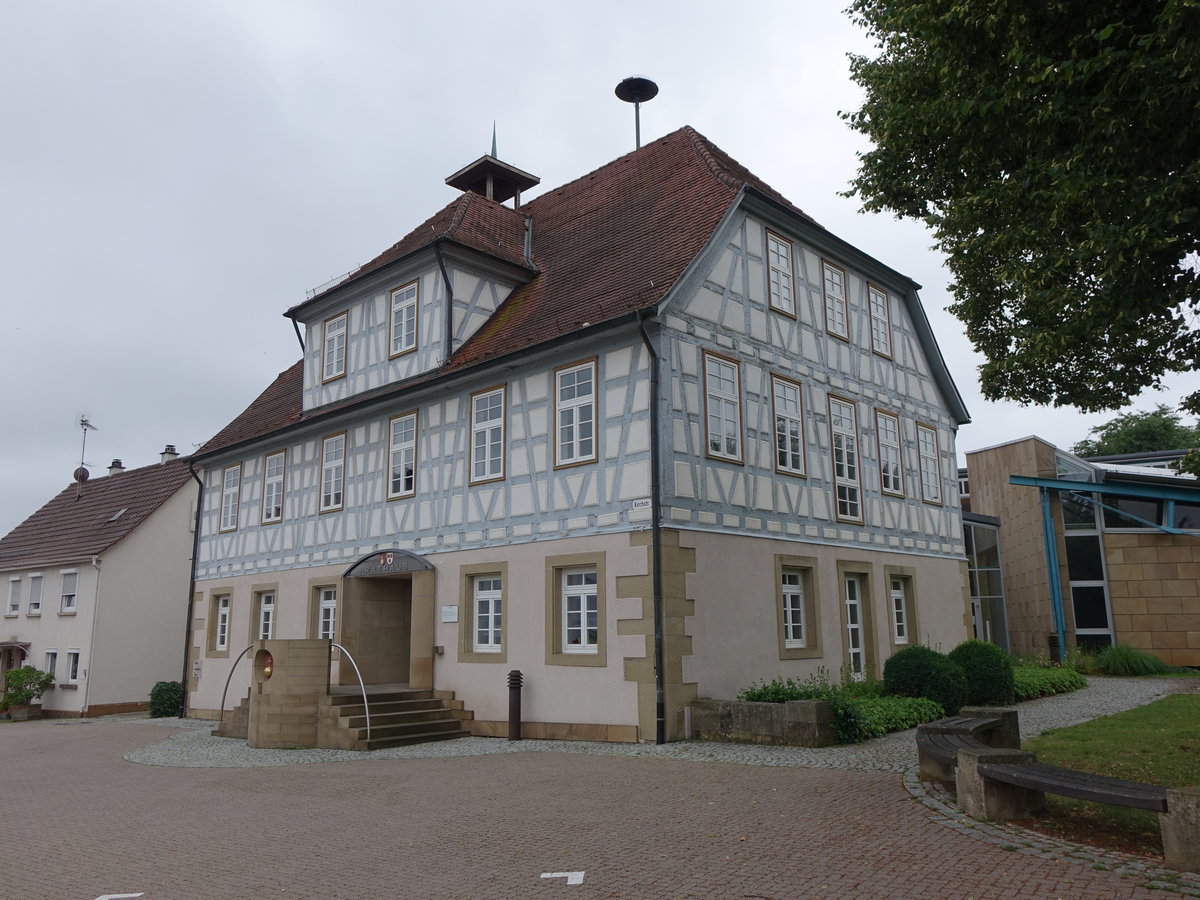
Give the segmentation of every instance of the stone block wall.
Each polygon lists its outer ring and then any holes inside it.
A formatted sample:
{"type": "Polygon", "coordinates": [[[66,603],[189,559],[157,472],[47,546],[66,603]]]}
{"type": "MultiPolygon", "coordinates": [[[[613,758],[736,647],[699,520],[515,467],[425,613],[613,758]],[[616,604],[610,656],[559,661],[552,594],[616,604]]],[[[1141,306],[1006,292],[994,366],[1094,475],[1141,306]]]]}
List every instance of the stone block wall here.
{"type": "Polygon", "coordinates": [[[1200,542],[1193,536],[1148,532],[1106,532],[1104,536],[1105,554],[1116,642],[1150,652],[1169,664],[1200,667],[1200,542]]]}

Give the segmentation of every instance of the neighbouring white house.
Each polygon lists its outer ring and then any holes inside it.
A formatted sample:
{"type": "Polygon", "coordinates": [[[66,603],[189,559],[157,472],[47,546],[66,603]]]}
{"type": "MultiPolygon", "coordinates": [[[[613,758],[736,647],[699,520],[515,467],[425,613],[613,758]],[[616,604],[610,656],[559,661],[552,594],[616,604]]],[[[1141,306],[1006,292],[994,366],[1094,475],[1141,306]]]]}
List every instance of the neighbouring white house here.
{"type": "Polygon", "coordinates": [[[918,642],[950,648],[968,635],[969,599],[955,464],[955,431],[969,418],[935,341],[912,280],[823,227],[696,131],[687,126],[532,200],[523,200],[539,180],[489,154],[446,179],[461,194],[389,249],[287,311],[302,341],[303,356],[194,456],[204,480],[189,652],[188,708],[215,719],[247,697],[259,671],[237,660],[264,640],[331,639],[333,688],[364,682],[454,693],[476,734],[501,734],[507,720],[508,672],[521,671],[526,736],[638,741],[683,737],[685,707],[696,696],[727,698],[760,677],[875,673],[896,649],[918,642]]]}
{"type": "Polygon", "coordinates": [[[170,444],[158,464],[126,471],[116,459],[106,476],[72,484],[0,540],[0,584],[3,590],[0,623],[0,674],[28,664],[51,673],[56,683],[41,699],[46,716],[96,715],[147,709],[150,691],[156,682],[181,680],[198,484],[170,444]]]}

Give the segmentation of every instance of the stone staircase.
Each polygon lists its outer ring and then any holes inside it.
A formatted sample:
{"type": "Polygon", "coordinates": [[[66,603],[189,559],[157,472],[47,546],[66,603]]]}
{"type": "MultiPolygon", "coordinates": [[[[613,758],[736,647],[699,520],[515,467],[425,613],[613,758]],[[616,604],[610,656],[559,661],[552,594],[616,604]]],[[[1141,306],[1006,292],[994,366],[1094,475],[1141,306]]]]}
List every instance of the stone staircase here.
{"type": "Polygon", "coordinates": [[[390,688],[386,690],[373,690],[368,686],[368,695],[372,736],[367,740],[367,719],[360,693],[337,693],[320,698],[320,746],[345,749],[366,750],[451,739],[471,735],[462,723],[473,719],[473,713],[464,709],[463,701],[455,700],[453,692],[424,689],[390,688]]]}

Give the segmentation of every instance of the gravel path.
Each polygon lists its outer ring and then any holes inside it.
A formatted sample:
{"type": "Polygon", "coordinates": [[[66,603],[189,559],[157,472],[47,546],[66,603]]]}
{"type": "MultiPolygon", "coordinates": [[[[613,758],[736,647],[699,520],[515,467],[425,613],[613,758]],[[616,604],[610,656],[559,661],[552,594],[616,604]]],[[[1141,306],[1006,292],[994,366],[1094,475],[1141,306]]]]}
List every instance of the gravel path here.
{"type": "MultiPolygon", "coordinates": [[[[795,766],[871,771],[905,772],[916,764],[915,732],[910,730],[854,745],[819,748],[780,747],[689,741],[661,745],[532,740],[513,742],[501,739],[476,737],[368,752],[318,749],[250,749],[243,740],[211,736],[212,721],[179,718],[149,719],[142,716],[107,717],[106,719],[184,729],[162,741],[126,754],[125,760],[143,765],[195,767],[255,767],[386,759],[456,757],[519,752],[562,752],[716,762],[761,766],[795,766]]],[[[1149,703],[1170,693],[1200,691],[1193,679],[1139,679],[1091,677],[1086,689],[1018,705],[1022,736],[1027,737],[1149,703]]]]}

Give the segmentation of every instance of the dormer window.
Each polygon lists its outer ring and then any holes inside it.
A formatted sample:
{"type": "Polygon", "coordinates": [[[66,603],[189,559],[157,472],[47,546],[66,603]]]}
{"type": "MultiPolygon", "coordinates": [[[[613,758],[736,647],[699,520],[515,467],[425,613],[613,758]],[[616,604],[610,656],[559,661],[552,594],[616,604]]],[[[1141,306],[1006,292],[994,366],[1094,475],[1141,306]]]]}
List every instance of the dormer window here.
{"type": "Polygon", "coordinates": [[[344,312],[325,321],[324,329],[322,365],[322,381],[327,382],[344,376],[346,369],[346,337],[348,318],[348,313],[344,312]]]}
{"type": "Polygon", "coordinates": [[[415,281],[391,292],[390,337],[390,356],[397,356],[416,349],[418,282],[415,281]]]}

